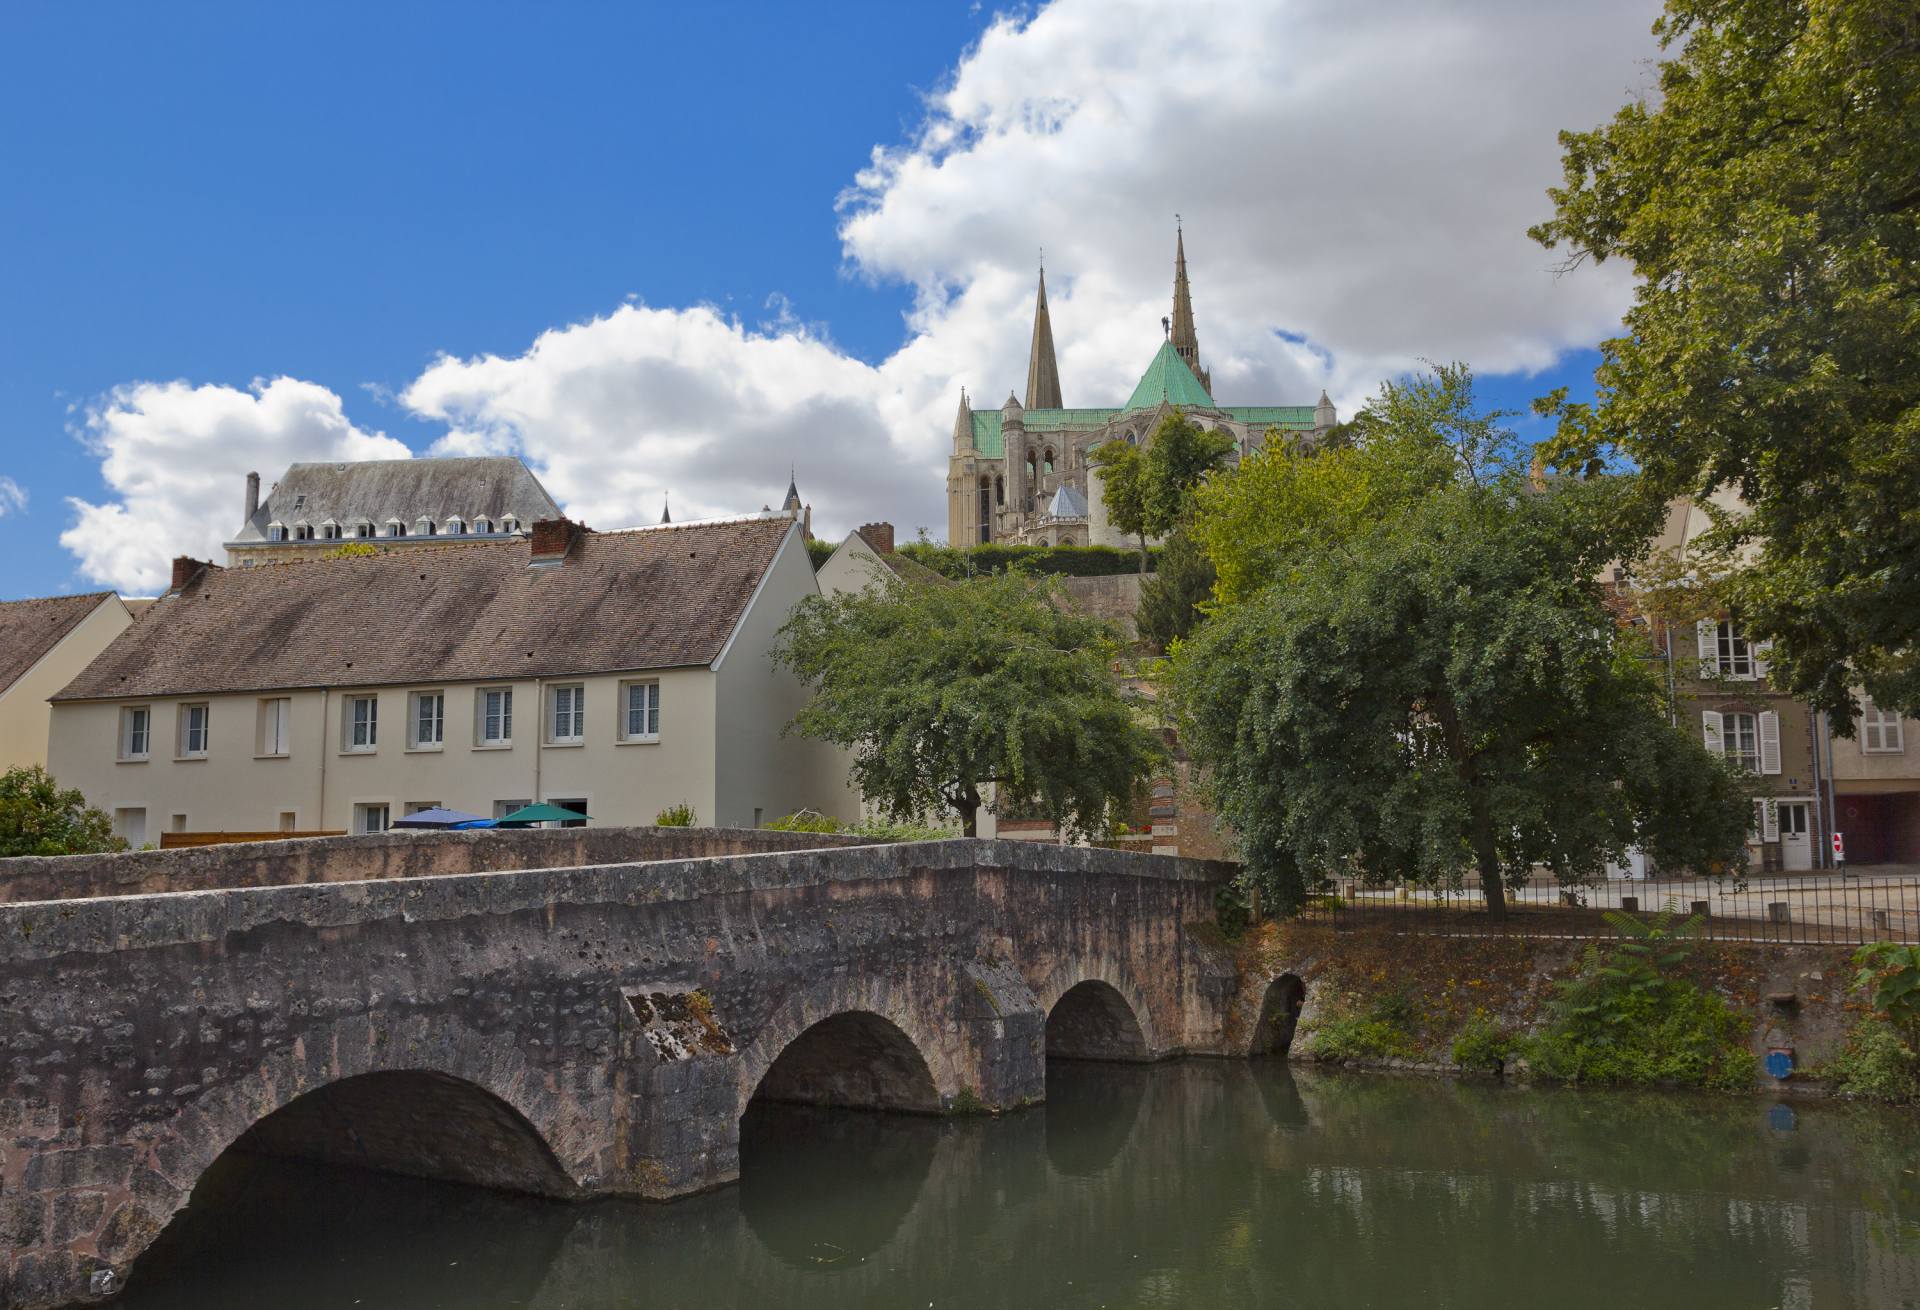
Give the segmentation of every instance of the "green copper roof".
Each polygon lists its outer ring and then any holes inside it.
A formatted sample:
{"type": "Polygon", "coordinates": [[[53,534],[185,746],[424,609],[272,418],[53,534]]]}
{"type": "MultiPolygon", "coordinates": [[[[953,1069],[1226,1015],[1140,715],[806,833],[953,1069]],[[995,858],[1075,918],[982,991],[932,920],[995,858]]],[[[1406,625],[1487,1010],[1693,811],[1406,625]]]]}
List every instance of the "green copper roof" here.
{"type": "Polygon", "coordinates": [[[1001,426],[1001,416],[999,410],[987,411],[971,411],[973,443],[975,449],[984,457],[999,458],[1004,456],[1004,442],[1001,426]]]}
{"type": "Polygon", "coordinates": [[[1178,356],[1171,341],[1166,340],[1158,351],[1123,408],[1129,411],[1156,407],[1164,401],[1176,405],[1212,409],[1215,403],[1188,367],[1178,356]]]}
{"type": "Polygon", "coordinates": [[[1242,406],[1238,407],[1225,407],[1224,411],[1237,421],[1260,427],[1275,427],[1291,430],[1311,431],[1315,425],[1315,408],[1311,406],[1242,406]]]}

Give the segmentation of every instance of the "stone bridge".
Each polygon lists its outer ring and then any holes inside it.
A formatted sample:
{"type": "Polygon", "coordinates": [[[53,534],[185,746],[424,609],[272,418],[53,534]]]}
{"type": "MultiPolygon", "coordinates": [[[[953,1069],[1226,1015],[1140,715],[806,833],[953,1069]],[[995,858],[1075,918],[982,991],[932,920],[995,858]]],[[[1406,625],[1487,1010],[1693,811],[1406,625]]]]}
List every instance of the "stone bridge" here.
{"type": "MultiPolygon", "coordinates": [[[[645,858],[561,868],[524,868],[544,853],[581,856],[580,837],[530,833],[515,852],[475,833],[337,841],[359,863],[288,859],[285,885],[263,885],[261,857],[200,852],[118,857],[138,892],[0,904],[0,1008],[6,1065],[0,1100],[0,1305],[44,1308],[110,1296],[217,1157],[231,1148],[293,1155],[562,1198],[625,1195],[667,1200],[736,1179],[741,1118],[753,1098],[930,1113],[1014,1109],[1043,1099],[1048,1056],[1143,1061],[1184,1053],[1236,1055],[1279,1039],[1299,984],[1241,977],[1213,927],[1215,890],[1231,866],[1106,851],[975,840],[664,858],[661,843],[597,836],[596,859],[623,845],[645,858]],[[447,872],[462,850],[481,868],[496,858],[511,871],[447,872]],[[156,892],[169,876],[209,889],[156,892]]],[[[101,885],[76,866],[75,887],[99,894],[101,885]]]]}

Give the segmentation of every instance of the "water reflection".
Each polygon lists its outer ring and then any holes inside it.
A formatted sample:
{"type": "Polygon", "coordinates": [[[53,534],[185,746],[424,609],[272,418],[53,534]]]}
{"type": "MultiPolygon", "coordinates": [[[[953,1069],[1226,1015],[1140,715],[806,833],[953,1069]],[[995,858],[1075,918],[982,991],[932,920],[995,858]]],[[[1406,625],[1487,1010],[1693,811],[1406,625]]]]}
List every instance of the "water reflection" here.
{"type": "Polygon", "coordinates": [[[996,1120],[946,1121],[784,1107],[757,1109],[746,1126],[743,1185],[671,1205],[554,1203],[259,1158],[223,1161],[131,1280],[125,1306],[566,1307],[1104,1306],[1253,1306],[1896,1307],[1920,1305],[1920,1121],[1908,1114],[1805,1104],[1787,1120],[1762,1102],[1549,1091],[1289,1070],[1283,1062],[1195,1062],[1161,1067],[1065,1064],[1050,1070],[1048,1107],[996,1120]]]}

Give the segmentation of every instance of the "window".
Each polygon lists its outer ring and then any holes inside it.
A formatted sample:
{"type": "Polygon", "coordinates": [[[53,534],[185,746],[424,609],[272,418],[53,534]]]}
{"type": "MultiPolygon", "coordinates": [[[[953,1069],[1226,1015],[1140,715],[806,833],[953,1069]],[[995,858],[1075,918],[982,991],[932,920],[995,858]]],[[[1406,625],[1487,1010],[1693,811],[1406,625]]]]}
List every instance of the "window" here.
{"type": "Polygon", "coordinates": [[[184,833],[188,831],[188,815],[176,812],[170,816],[170,831],[177,833],[184,833]]]}
{"type": "Polygon", "coordinates": [[[500,530],[505,533],[512,533],[518,531],[518,521],[516,517],[509,515],[502,519],[500,530]]]}
{"type": "Polygon", "coordinates": [[[437,800],[406,801],[402,809],[405,814],[410,815],[433,809],[441,808],[441,802],[437,800]]]}
{"type": "Polygon", "coordinates": [[[274,542],[282,542],[287,540],[287,527],[283,524],[276,522],[268,524],[268,540],[274,542]]]}
{"type": "Polygon", "coordinates": [[[292,811],[281,811],[278,816],[278,830],[283,833],[291,833],[297,830],[297,813],[292,811]]]}
{"type": "Polygon", "coordinates": [[[151,710],[146,706],[124,707],[121,713],[120,758],[127,760],[143,760],[149,757],[150,749],[151,710]]]}
{"type": "Polygon", "coordinates": [[[444,741],[444,693],[436,691],[416,692],[412,695],[411,733],[410,746],[415,749],[432,749],[440,747],[444,741]]]}
{"type": "Polygon", "coordinates": [[[354,527],[354,536],[361,539],[372,538],[374,534],[374,525],[369,521],[363,520],[356,523],[354,527]]]}
{"type": "Polygon", "coordinates": [[[178,711],[178,756],[183,757],[204,757],[208,751],[209,740],[210,710],[207,704],[182,704],[178,711]]]}
{"type": "Polygon", "coordinates": [[[511,743],[512,733],[513,697],[511,688],[484,688],[477,693],[478,722],[477,739],[481,746],[505,746],[511,743]]]}
{"type": "Polygon", "coordinates": [[[328,521],[322,525],[322,538],[328,540],[339,540],[342,536],[342,530],[340,525],[333,521],[328,521]]]}
{"type": "Polygon", "coordinates": [[[446,533],[450,535],[465,535],[467,530],[464,521],[457,515],[448,520],[445,526],[446,533]]]}
{"type": "Polygon", "coordinates": [[[492,818],[498,819],[503,818],[510,814],[531,804],[530,799],[509,799],[494,801],[492,818]]]}
{"type": "Polygon", "coordinates": [[[473,532],[479,534],[491,534],[494,529],[490,520],[483,517],[475,520],[473,524],[473,532]]]}
{"type": "Polygon", "coordinates": [[[259,701],[256,754],[263,756],[286,756],[289,752],[290,698],[270,698],[259,701]]]}
{"type": "Polygon", "coordinates": [[[1779,824],[1781,808],[1777,802],[1769,798],[1754,798],[1754,820],[1750,826],[1748,838],[1750,842],[1773,842],[1779,840],[1779,824]]]}
{"type": "Polygon", "coordinates": [[[623,739],[629,741],[658,741],[660,730],[660,688],[658,682],[632,682],[623,685],[623,739]]]}
{"type": "Polygon", "coordinates": [[[398,520],[388,520],[386,524],[386,536],[391,537],[401,537],[407,534],[406,526],[398,520]]]}
{"type": "Polygon", "coordinates": [[[979,479],[978,494],[978,543],[985,544],[991,540],[991,521],[992,509],[990,498],[988,479],[984,477],[979,479]]]}
{"type": "Polygon", "coordinates": [[[312,525],[303,521],[295,525],[294,534],[294,540],[309,541],[314,537],[312,525]]]}
{"type": "Polygon", "coordinates": [[[130,848],[139,849],[146,844],[146,811],[144,807],[115,808],[112,818],[112,830],[115,835],[125,840],[130,848]]]}
{"type": "Polygon", "coordinates": [[[563,828],[585,828],[588,809],[586,799],[564,799],[554,798],[548,802],[560,809],[573,811],[581,815],[581,819],[559,821],[555,826],[563,828]]]}
{"type": "Polygon", "coordinates": [[[1778,714],[1771,711],[1756,713],[1737,711],[1718,712],[1705,710],[1702,715],[1704,741],[1708,750],[1722,755],[1748,772],[1770,775],[1780,774],[1781,770],[1778,714]]]}
{"type": "Polygon", "coordinates": [[[1707,619],[1698,625],[1699,655],[1702,675],[1733,680],[1752,680],[1764,675],[1766,667],[1762,654],[1766,644],[1754,645],[1732,620],[1716,622],[1707,619]]]}
{"type": "Polygon", "coordinates": [[[365,752],[375,751],[377,744],[377,698],[372,696],[348,698],[345,704],[346,720],[345,744],[348,751],[365,752]]]}
{"type": "Polygon", "coordinates": [[[436,535],[436,525],[430,518],[422,517],[416,522],[415,531],[417,535],[428,536],[436,535]]]}
{"type": "Polygon", "coordinates": [[[1899,714],[1878,708],[1870,701],[1862,701],[1860,739],[1862,750],[1867,753],[1904,753],[1903,723],[1899,714]]]}
{"type": "Polygon", "coordinates": [[[551,720],[550,741],[556,743],[572,743],[584,740],[584,687],[578,684],[557,686],[551,688],[551,720]]]}
{"type": "Polygon", "coordinates": [[[389,805],[382,803],[357,804],[354,808],[355,820],[355,831],[362,834],[371,834],[385,831],[389,825],[389,805]]]}
{"type": "Polygon", "coordinates": [[[1054,472],[1055,458],[1052,448],[1047,448],[1044,452],[1043,459],[1043,474],[1050,475],[1054,472]]]}

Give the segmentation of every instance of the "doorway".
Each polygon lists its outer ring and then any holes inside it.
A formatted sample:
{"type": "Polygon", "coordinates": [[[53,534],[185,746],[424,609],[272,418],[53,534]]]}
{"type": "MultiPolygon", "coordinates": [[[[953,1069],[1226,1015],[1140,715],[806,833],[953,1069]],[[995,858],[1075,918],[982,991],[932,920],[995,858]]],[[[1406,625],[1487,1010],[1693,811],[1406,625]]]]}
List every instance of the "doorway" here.
{"type": "Polygon", "coordinates": [[[1813,866],[1809,824],[1810,804],[1804,801],[1783,801],[1778,805],[1782,868],[1787,871],[1810,870],[1813,866]]]}

